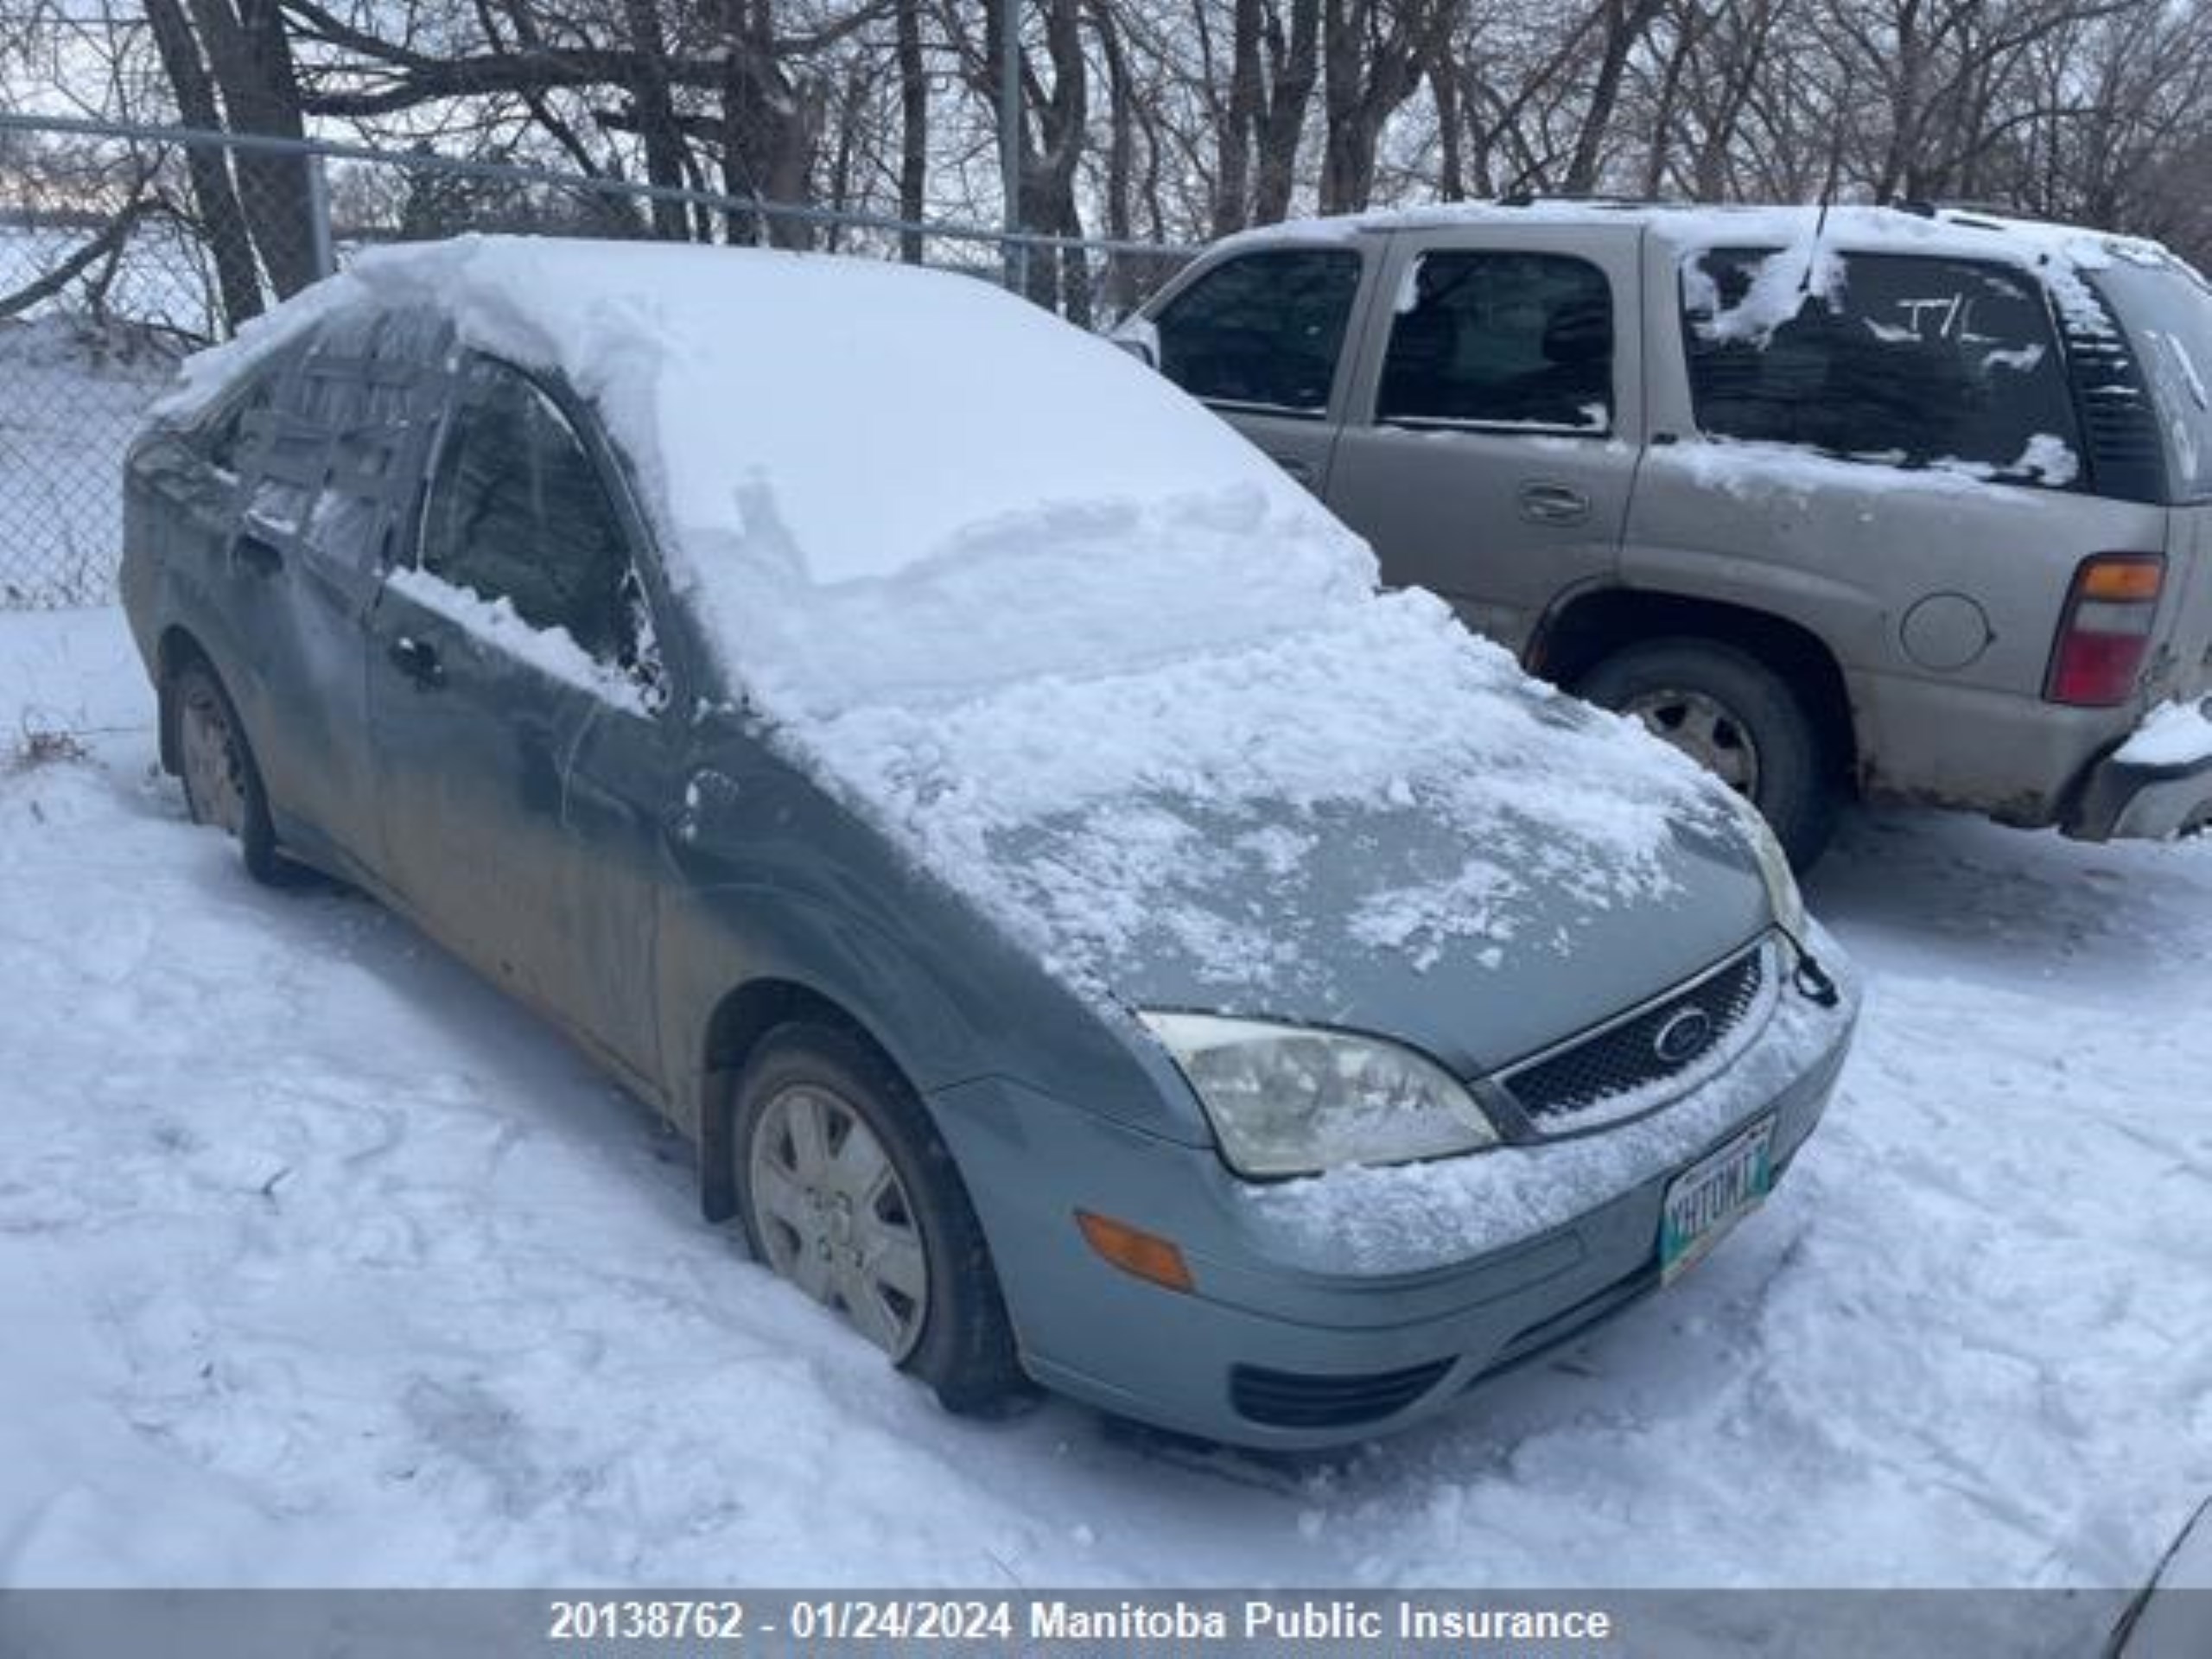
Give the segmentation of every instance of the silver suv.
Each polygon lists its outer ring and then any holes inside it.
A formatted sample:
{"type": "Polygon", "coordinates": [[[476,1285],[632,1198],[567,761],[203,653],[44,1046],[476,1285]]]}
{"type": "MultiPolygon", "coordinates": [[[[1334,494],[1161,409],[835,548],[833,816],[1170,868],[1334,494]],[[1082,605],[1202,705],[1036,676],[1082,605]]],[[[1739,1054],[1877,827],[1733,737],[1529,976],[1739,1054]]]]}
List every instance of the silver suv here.
{"type": "Polygon", "coordinates": [[[1123,327],[1121,340],[1224,416],[1374,543],[1390,582],[1433,588],[1536,672],[1643,720],[1757,801],[1801,868],[1817,855],[1846,798],[1936,804],[2091,839],[2175,834],[2212,820],[2212,289],[2157,245],[1947,211],[1695,208],[1536,202],[1302,222],[1219,244],[1123,327]]]}

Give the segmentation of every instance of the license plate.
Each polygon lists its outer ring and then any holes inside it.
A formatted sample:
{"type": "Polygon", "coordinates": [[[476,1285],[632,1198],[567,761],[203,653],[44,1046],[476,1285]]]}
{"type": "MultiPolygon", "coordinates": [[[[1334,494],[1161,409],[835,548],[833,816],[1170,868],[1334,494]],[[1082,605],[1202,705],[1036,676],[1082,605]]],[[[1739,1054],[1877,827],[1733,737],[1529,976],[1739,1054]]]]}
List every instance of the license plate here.
{"type": "Polygon", "coordinates": [[[1676,1177],[1666,1189],[1660,1233],[1660,1261],[1662,1281],[1670,1281],[1697,1262],[1743,1217],[1758,1205],[1772,1187],[1771,1150],[1775,1121],[1768,1117],[1676,1177]]]}

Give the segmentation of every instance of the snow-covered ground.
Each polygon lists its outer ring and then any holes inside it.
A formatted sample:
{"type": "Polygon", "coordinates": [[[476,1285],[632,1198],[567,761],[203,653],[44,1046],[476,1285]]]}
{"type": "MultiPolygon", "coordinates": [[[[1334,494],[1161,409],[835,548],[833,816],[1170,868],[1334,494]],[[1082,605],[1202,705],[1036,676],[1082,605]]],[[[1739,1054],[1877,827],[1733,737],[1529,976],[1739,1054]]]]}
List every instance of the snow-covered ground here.
{"type": "Polygon", "coordinates": [[[259,891],[154,770],[149,701],[117,613],[0,614],[0,753],[28,728],[88,728],[88,757],[0,767],[0,1585],[687,1582],[982,1585],[2119,1586],[2140,1581],[2212,1478],[2212,844],[2093,849],[1936,815],[1866,817],[1852,823],[1808,893],[1867,973],[1864,1033],[1828,1122],[1776,1198],[1688,1279],[1555,1360],[1489,1386],[1443,1423],[1335,1459],[1286,1465],[1177,1452],[1061,1402],[998,1427],[959,1423],[697,1217],[687,1154],[539,1025],[372,905],[340,893],[259,891]]]}

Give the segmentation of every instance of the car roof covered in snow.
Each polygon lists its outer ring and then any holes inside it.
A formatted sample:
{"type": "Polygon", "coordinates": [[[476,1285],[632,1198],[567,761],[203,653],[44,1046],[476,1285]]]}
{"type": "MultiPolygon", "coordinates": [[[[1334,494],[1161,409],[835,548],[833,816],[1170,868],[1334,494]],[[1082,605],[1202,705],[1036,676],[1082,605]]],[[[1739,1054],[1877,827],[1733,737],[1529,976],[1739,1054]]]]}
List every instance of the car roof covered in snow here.
{"type": "Polygon", "coordinates": [[[560,372],[601,409],[678,525],[729,519],[734,490],[757,531],[771,512],[819,581],[879,575],[932,553],[1014,497],[1025,499],[1155,498],[1217,487],[1227,470],[1280,505],[1302,508],[1303,493],[1269,469],[1250,467],[1249,448],[1217,421],[1128,368],[1125,354],[982,280],[864,259],[694,245],[502,237],[368,250],[336,276],[245,327],[233,344],[193,359],[174,412],[219,392],[240,370],[348,301],[427,306],[452,316],[465,343],[529,367],[560,372]]]}

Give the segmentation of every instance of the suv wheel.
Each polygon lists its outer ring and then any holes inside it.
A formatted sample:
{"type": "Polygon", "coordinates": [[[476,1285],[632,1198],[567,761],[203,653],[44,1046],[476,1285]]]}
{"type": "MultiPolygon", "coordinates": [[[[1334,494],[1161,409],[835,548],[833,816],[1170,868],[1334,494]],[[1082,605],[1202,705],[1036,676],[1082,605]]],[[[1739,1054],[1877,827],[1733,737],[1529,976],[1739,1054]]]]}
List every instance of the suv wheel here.
{"type": "Polygon", "coordinates": [[[738,1083],[733,1152],[741,1217],[755,1259],[811,1298],[835,1310],[896,1364],[931,1384],[947,1409],[961,1414],[991,1414],[1027,1391],[989,1253],[952,1159],[904,1078],[868,1046],[832,1026],[794,1022],[768,1034],[738,1083]]]}
{"type": "Polygon", "coordinates": [[[1819,857],[1834,830],[1840,807],[1834,755],[1822,728],[1783,678],[1763,662],[1738,648],[1713,640],[1674,638],[1634,645],[1601,661],[1573,689],[1591,702],[1638,719],[1656,735],[1679,749],[1753,803],[1767,820],[1795,868],[1802,871],[1819,857]]]}

